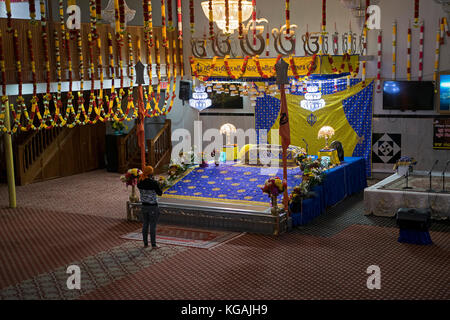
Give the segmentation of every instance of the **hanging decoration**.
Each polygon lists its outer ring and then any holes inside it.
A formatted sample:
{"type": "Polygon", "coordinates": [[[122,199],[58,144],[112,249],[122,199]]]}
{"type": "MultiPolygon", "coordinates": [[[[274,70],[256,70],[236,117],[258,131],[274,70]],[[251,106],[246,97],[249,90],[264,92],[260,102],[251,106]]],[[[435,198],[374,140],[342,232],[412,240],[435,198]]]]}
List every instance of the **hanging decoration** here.
{"type": "Polygon", "coordinates": [[[268,31],[266,34],[266,57],[269,57],[270,52],[269,48],[270,44],[270,35],[268,31]]]}
{"type": "Polygon", "coordinates": [[[408,28],[407,43],[407,80],[410,81],[411,81],[411,27],[409,24],[408,28]]]}
{"type": "Polygon", "coordinates": [[[322,0],[322,22],[321,27],[322,33],[326,33],[326,0],[322,0]]]}
{"type": "Polygon", "coordinates": [[[252,0],[252,28],[253,42],[253,46],[256,46],[256,0],[252,0]]]}
{"type": "Polygon", "coordinates": [[[5,0],[6,13],[7,17],[7,31],[11,33],[12,31],[12,19],[11,4],[11,0],[5,0]]]}
{"type": "Polygon", "coordinates": [[[201,111],[211,106],[212,105],[212,101],[208,98],[208,94],[205,91],[205,87],[202,85],[198,85],[200,86],[195,87],[193,94],[192,93],[193,98],[189,100],[189,103],[191,107],[198,110],[199,111],[201,111]]]}
{"type": "Polygon", "coordinates": [[[423,73],[423,67],[424,47],[424,24],[423,22],[420,26],[419,43],[419,62],[418,77],[418,81],[422,81],[423,73]]]}
{"type": "Polygon", "coordinates": [[[438,30],[436,34],[435,56],[434,65],[433,81],[436,83],[439,70],[440,51],[440,46],[441,38],[440,40],[441,34],[440,30],[438,30]]]}
{"type": "Polygon", "coordinates": [[[177,10],[178,28],[178,40],[183,41],[183,37],[182,20],[182,7],[181,0],[177,0],[177,10]]]}
{"type": "Polygon", "coordinates": [[[172,0],[167,0],[167,5],[168,23],[168,31],[173,31],[175,29],[173,25],[173,13],[172,4],[172,0]]]}
{"type": "Polygon", "coordinates": [[[377,91],[378,93],[381,92],[381,67],[382,49],[382,35],[381,31],[379,31],[377,45],[378,52],[377,57],[377,82],[376,80],[377,91]]]}
{"type": "Polygon", "coordinates": [[[225,12],[225,34],[230,34],[230,13],[229,2],[228,0],[224,0],[225,12]]]}
{"type": "Polygon", "coordinates": [[[3,34],[1,29],[0,31],[0,70],[2,85],[1,101],[0,118],[0,129],[4,132],[10,134],[11,134],[6,127],[4,121],[5,123],[5,115],[6,109],[9,109],[9,98],[6,92],[6,66],[4,53],[3,46],[3,34]]]}
{"type": "Polygon", "coordinates": [[[242,0],[238,0],[238,23],[239,27],[238,28],[239,35],[239,39],[243,39],[244,38],[243,31],[243,21],[242,4],[242,0]]]}
{"type": "Polygon", "coordinates": [[[392,80],[396,80],[396,60],[397,42],[397,23],[395,20],[393,24],[392,39],[392,80]]]}
{"type": "Polygon", "coordinates": [[[40,122],[39,127],[42,122],[42,118],[39,109],[38,104],[37,87],[36,64],[33,48],[32,34],[31,30],[28,30],[27,35],[28,54],[30,62],[31,68],[33,88],[33,92],[31,100],[31,104],[32,108],[30,118],[31,129],[35,130],[39,128],[34,127],[34,119],[36,114],[40,122]]]}
{"type": "Polygon", "coordinates": [[[33,25],[36,21],[36,13],[35,0],[28,0],[29,8],[29,10],[31,22],[33,25]]]}
{"type": "Polygon", "coordinates": [[[414,0],[414,27],[416,27],[416,29],[419,25],[419,8],[420,10],[419,4],[419,0],[414,0]]]}
{"type": "Polygon", "coordinates": [[[194,2],[193,0],[189,0],[190,18],[190,28],[191,34],[194,34],[195,32],[195,17],[194,2]]]}
{"type": "Polygon", "coordinates": [[[215,39],[214,38],[214,22],[213,11],[213,7],[212,0],[209,0],[208,4],[209,18],[209,35],[211,40],[215,39]]]}
{"type": "Polygon", "coordinates": [[[285,0],[285,7],[286,25],[286,37],[289,37],[290,35],[290,5],[289,0],[285,0]]]}

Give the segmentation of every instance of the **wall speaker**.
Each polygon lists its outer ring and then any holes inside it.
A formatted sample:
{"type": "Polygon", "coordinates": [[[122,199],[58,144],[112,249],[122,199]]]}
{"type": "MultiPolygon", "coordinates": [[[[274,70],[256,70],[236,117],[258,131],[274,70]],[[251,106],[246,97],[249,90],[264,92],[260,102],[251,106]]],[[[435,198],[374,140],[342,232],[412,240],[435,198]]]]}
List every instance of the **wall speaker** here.
{"type": "Polygon", "coordinates": [[[181,99],[184,103],[184,101],[188,101],[191,97],[192,93],[192,81],[182,80],[180,82],[179,95],[179,99],[181,99]]]}

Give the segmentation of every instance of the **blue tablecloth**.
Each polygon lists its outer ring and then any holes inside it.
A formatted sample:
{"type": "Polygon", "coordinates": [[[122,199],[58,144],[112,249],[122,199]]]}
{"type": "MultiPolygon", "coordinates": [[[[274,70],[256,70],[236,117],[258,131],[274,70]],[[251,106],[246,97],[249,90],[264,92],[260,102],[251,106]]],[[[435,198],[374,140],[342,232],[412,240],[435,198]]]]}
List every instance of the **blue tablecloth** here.
{"type": "Polygon", "coordinates": [[[294,226],[307,224],[311,220],[324,212],[326,208],[334,205],[350,195],[360,192],[367,187],[367,182],[365,169],[365,159],[357,157],[346,157],[340,166],[325,171],[326,175],[324,182],[320,186],[316,186],[313,190],[316,194],[315,198],[305,199],[302,204],[302,210],[297,212],[291,212],[292,224],[294,226]]]}

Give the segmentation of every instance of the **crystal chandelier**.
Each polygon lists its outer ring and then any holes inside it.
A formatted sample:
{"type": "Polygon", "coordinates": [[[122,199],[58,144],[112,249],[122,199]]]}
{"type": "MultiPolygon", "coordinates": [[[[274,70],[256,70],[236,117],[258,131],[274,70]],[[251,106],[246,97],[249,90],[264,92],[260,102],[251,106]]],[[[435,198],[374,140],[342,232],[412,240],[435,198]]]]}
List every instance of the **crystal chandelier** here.
{"type": "MultiPolygon", "coordinates": [[[[235,30],[239,28],[238,4],[238,0],[229,0],[229,24],[228,31],[226,26],[225,9],[225,0],[213,0],[212,3],[213,18],[216,23],[221,30],[225,33],[234,33],[234,29],[235,30]]],[[[252,6],[251,1],[242,0],[242,22],[246,21],[251,17],[252,11],[252,6]]],[[[204,13],[209,20],[209,1],[203,1],[201,4],[204,13]]]]}
{"type": "Polygon", "coordinates": [[[205,88],[203,85],[199,85],[201,86],[197,86],[194,90],[194,93],[192,94],[193,98],[189,100],[189,103],[191,107],[198,110],[199,111],[201,111],[211,106],[212,105],[212,101],[208,98],[208,94],[205,92],[205,88]]]}
{"type": "Polygon", "coordinates": [[[444,11],[445,12],[446,12],[450,20],[450,0],[436,0],[434,1],[442,5],[442,7],[444,11]]]}
{"type": "MultiPolygon", "coordinates": [[[[361,28],[363,26],[367,8],[366,7],[366,1],[364,0],[340,0],[341,4],[346,8],[350,10],[351,10],[353,17],[358,20],[358,24],[361,28]]],[[[375,5],[379,3],[379,0],[371,0],[370,3],[371,5],[375,5]]]]}

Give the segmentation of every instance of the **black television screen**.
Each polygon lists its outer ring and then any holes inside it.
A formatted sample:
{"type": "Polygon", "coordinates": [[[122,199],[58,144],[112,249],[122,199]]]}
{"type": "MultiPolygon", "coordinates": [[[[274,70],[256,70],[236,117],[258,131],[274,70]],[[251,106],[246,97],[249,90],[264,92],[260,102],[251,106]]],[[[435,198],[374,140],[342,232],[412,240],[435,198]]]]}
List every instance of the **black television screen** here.
{"type": "Polygon", "coordinates": [[[434,101],[435,89],[432,81],[384,81],[383,88],[383,109],[392,110],[400,109],[401,110],[434,110],[434,101]]]}
{"type": "Polygon", "coordinates": [[[239,96],[231,96],[230,94],[226,93],[218,93],[212,92],[214,93],[210,93],[210,99],[212,100],[212,104],[210,108],[219,109],[243,109],[243,98],[239,96]]]}

